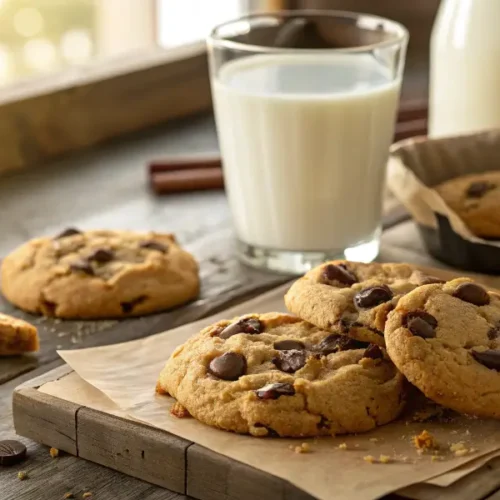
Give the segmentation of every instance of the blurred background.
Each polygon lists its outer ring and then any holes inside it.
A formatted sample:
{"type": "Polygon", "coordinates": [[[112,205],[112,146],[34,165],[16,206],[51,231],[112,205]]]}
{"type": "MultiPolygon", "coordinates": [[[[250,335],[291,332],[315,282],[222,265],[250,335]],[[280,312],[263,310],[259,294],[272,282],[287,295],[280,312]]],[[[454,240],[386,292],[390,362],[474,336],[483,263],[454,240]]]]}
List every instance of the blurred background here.
{"type": "Polygon", "coordinates": [[[411,35],[402,98],[413,109],[417,102],[419,124],[415,123],[415,134],[425,131],[424,115],[427,101],[429,40],[439,0],[288,0],[0,0],[0,133],[4,140],[0,152],[0,172],[35,164],[100,143],[104,141],[149,127],[163,124],[177,118],[211,111],[211,100],[204,40],[214,25],[247,13],[302,8],[337,9],[373,13],[400,21],[409,29],[411,35]]]}

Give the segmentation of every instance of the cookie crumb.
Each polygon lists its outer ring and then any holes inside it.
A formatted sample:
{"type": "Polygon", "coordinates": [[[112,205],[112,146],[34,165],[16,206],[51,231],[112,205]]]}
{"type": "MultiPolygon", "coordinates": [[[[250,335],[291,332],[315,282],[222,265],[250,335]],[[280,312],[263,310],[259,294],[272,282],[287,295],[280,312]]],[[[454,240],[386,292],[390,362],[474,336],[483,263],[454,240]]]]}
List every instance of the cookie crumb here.
{"type": "Polygon", "coordinates": [[[391,457],[390,457],[386,455],[380,455],[379,460],[382,463],[386,464],[392,462],[391,457]]]}
{"type": "Polygon", "coordinates": [[[29,478],[27,477],[29,477],[26,471],[19,471],[17,475],[18,479],[22,481],[29,478]]]}
{"type": "Polygon", "coordinates": [[[51,447],[49,451],[51,457],[54,458],[58,457],[59,455],[59,450],[57,448],[51,447]]]}
{"type": "Polygon", "coordinates": [[[186,418],[191,416],[189,412],[183,405],[176,401],[172,406],[170,410],[170,413],[174,416],[178,418],[186,418]]]}
{"type": "Polygon", "coordinates": [[[431,460],[433,462],[441,461],[445,458],[439,455],[432,455],[431,460]]]}
{"type": "Polygon", "coordinates": [[[311,449],[308,443],[303,443],[299,446],[296,446],[295,449],[295,453],[307,453],[311,452],[311,449]]]}
{"type": "Polygon", "coordinates": [[[461,450],[459,450],[455,451],[455,456],[457,457],[461,457],[467,455],[469,452],[469,450],[465,449],[461,450]]]}
{"type": "Polygon", "coordinates": [[[379,439],[377,438],[370,438],[369,441],[375,443],[379,441],[379,439]]]}
{"type": "Polygon", "coordinates": [[[435,439],[428,431],[424,430],[417,436],[413,436],[412,440],[414,445],[418,450],[422,450],[422,452],[427,450],[438,449],[439,445],[435,439]]]}
{"type": "Polygon", "coordinates": [[[341,443],[339,446],[338,444],[338,449],[345,450],[347,450],[347,445],[344,441],[344,443],[341,443]]]}
{"type": "Polygon", "coordinates": [[[376,458],[370,455],[366,455],[368,456],[364,456],[363,459],[364,461],[369,463],[372,464],[376,463],[376,458]]]}
{"type": "Polygon", "coordinates": [[[460,451],[466,449],[464,442],[458,442],[450,445],[450,450],[451,452],[455,452],[460,451]]]}
{"type": "Polygon", "coordinates": [[[74,496],[72,492],[68,492],[66,493],[65,493],[63,498],[66,500],[66,499],[70,499],[74,498],[74,496]]]}
{"type": "Polygon", "coordinates": [[[93,496],[92,492],[84,492],[82,496],[83,499],[85,499],[89,498],[93,496]]]}

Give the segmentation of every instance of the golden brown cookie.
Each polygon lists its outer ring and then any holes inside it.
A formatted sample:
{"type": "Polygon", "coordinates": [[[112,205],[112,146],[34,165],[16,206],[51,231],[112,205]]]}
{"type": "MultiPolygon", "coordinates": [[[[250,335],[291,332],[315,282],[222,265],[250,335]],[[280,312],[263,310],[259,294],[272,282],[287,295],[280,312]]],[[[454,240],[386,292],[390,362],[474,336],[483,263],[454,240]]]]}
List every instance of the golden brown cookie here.
{"type": "Polygon", "coordinates": [[[37,330],[34,326],[27,322],[11,316],[0,313],[0,356],[12,355],[16,355],[25,353],[38,351],[39,347],[39,340],[37,330]]]}
{"type": "Polygon", "coordinates": [[[206,328],[175,350],[160,375],[156,391],[171,394],[194,417],[206,424],[230,431],[261,436],[303,437],[366,431],[389,422],[398,416],[404,404],[404,379],[387,357],[383,349],[375,345],[359,348],[359,342],[322,330],[291,315],[275,313],[251,314],[230,321],[224,320],[206,328]]]}
{"type": "Polygon", "coordinates": [[[486,417],[500,418],[500,296],[489,292],[466,277],[444,283],[419,287],[402,298],[394,311],[390,313],[386,326],[385,333],[388,354],[402,373],[429,398],[441,405],[463,413],[486,417]]]}
{"type": "Polygon", "coordinates": [[[441,282],[437,278],[425,275],[408,264],[384,264],[374,263],[368,264],[338,260],[324,263],[310,271],[292,285],[285,297],[285,303],[289,311],[321,328],[346,335],[361,341],[384,345],[384,329],[387,315],[394,307],[401,296],[422,284],[432,282],[441,282]]]}
{"type": "Polygon", "coordinates": [[[163,310],[182,304],[196,297],[199,292],[198,265],[192,256],[177,244],[173,235],[156,233],[138,233],[130,231],[79,231],[71,229],[54,238],[40,238],[29,241],[15,250],[2,261],[1,280],[2,291],[6,298],[18,307],[31,312],[63,318],[94,318],[135,316],[163,310]]]}
{"type": "Polygon", "coordinates": [[[500,171],[491,171],[487,173],[467,175],[452,179],[439,185],[435,188],[451,209],[457,213],[473,233],[483,238],[496,239],[500,238],[500,171]]]}

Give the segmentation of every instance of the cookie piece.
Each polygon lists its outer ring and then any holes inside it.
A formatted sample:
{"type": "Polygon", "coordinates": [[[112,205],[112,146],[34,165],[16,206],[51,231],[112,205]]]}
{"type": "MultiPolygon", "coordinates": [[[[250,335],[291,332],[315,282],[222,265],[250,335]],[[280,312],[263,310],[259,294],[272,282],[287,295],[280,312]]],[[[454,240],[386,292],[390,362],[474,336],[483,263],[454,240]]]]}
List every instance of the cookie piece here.
{"type": "Polygon", "coordinates": [[[224,320],[206,328],[175,350],[160,375],[156,391],[171,394],[193,416],[202,422],[225,430],[257,436],[286,436],[291,437],[329,435],[351,432],[364,432],[391,421],[399,415],[404,403],[404,379],[379,346],[363,345],[351,339],[322,330],[291,315],[276,313],[250,314],[230,321],[224,320]]]}
{"type": "Polygon", "coordinates": [[[35,352],[39,350],[39,342],[38,333],[36,327],[27,322],[11,316],[0,313],[0,356],[17,355],[29,352],[35,352]]]}
{"type": "Polygon", "coordinates": [[[195,298],[199,292],[198,265],[191,255],[179,247],[173,235],[156,233],[138,233],[130,231],[81,231],[70,229],[53,238],[42,238],[31,240],[15,250],[2,261],[1,280],[2,291],[6,298],[20,308],[35,313],[63,318],[93,318],[135,316],[171,308],[195,298]]]}
{"type": "Polygon", "coordinates": [[[479,174],[467,175],[452,179],[439,185],[435,188],[451,209],[456,212],[474,234],[480,237],[492,239],[500,239],[500,171],[492,171],[479,174]]]}
{"type": "Polygon", "coordinates": [[[285,303],[289,311],[321,328],[334,332],[343,334],[362,341],[384,345],[384,328],[387,315],[394,307],[401,296],[423,283],[442,281],[437,278],[426,275],[407,264],[385,264],[373,263],[367,264],[338,260],[325,263],[311,270],[293,284],[285,297],[285,303]]]}
{"type": "Polygon", "coordinates": [[[411,292],[400,300],[395,310],[389,314],[385,334],[388,354],[401,372],[430,399],[446,407],[463,413],[486,417],[500,418],[500,295],[488,292],[470,279],[460,278],[441,284],[422,286],[411,292]]]}

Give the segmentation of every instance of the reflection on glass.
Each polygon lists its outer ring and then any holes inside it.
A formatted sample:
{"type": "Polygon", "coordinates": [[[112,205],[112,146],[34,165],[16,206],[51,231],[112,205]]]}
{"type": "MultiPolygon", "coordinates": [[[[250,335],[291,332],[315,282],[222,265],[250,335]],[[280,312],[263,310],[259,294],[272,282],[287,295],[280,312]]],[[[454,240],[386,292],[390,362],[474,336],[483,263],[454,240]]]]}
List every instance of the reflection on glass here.
{"type": "Polygon", "coordinates": [[[268,5],[274,6],[276,0],[91,0],[0,0],[0,85],[8,84],[19,79],[62,70],[69,66],[86,64],[103,58],[118,57],[156,46],[170,48],[204,39],[215,25],[239,16],[257,5],[260,11],[268,5]]]}

